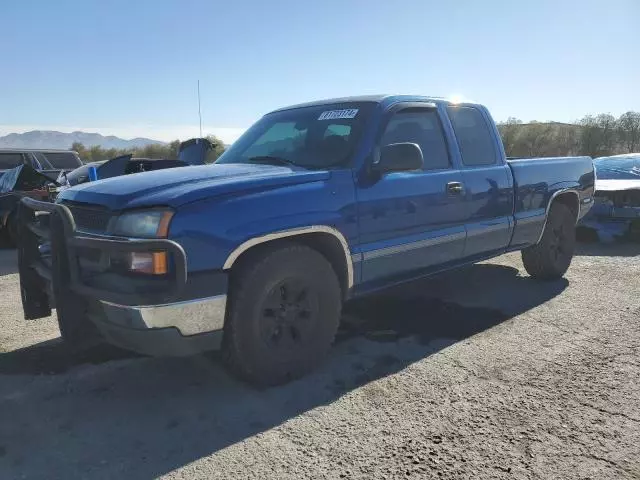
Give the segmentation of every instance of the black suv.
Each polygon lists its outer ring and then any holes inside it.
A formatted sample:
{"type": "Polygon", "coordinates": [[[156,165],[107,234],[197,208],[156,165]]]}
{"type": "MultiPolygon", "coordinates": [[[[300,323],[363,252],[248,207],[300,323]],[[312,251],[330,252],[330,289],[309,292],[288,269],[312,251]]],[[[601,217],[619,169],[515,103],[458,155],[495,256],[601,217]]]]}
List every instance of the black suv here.
{"type": "Polygon", "coordinates": [[[50,174],[49,176],[55,179],[61,170],[70,171],[82,165],[82,162],[76,152],[67,150],[40,150],[18,149],[0,149],[0,175],[5,171],[24,164],[28,164],[35,169],[50,174]]]}
{"type": "Polygon", "coordinates": [[[69,172],[83,165],[76,151],[63,150],[0,149],[0,243],[15,243],[16,231],[16,208],[19,201],[23,196],[35,196],[40,199],[44,195],[49,195],[42,188],[50,179],[53,184],[62,172],[69,172]],[[25,164],[30,168],[17,169],[25,164]]]}

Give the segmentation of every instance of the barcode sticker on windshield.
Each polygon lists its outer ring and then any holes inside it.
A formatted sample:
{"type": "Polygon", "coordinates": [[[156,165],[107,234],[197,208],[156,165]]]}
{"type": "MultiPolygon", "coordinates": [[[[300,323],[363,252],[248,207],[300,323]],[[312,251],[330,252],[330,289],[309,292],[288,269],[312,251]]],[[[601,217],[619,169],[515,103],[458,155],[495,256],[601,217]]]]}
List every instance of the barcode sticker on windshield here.
{"type": "Polygon", "coordinates": [[[318,120],[322,120],[345,119],[350,119],[355,118],[359,110],[357,109],[346,109],[342,110],[338,110],[326,111],[322,112],[318,118],[318,120]]]}

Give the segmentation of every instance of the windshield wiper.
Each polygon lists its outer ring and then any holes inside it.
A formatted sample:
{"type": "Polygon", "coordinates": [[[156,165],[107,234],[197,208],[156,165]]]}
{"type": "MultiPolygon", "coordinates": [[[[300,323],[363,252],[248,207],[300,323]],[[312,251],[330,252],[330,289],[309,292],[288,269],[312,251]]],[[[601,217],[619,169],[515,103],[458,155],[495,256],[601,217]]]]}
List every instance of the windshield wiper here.
{"type": "Polygon", "coordinates": [[[256,156],[248,158],[248,162],[263,163],[269,163],[281,165],[287,165],[300,166],[295,163],[285,158],[277,156],[267,155],[261,156],[256,156]]]}

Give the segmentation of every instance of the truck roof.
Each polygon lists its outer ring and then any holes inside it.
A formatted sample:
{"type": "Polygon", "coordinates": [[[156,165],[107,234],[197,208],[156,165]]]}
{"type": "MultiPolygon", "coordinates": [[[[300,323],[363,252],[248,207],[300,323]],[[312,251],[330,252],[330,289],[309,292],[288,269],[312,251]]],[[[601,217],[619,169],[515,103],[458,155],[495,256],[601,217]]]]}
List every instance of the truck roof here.
{"type": "Polygon", "coordinates": [[[273,112],[281,111],[299,108],[329,104],[334,104],[355,102],[366,103],[378,103],[387,106],[402,101],[431,102],[439,104],[476,104],[473,102],[456,102],[442,97],[432,96],[412,95],[396,94],[394,95],[382,94],[370,95],[343,97],[334,98],[315,101],[292,105],[274,110],[273,112]]]}
{"type": "Polygon", "coordinates": [[[0,148],[0,152],[5,153],[21,153],[25,152],[34,153],[71,153],[78,154],[75,151],[66,149],[41,149],[19,148],[0,148]]]}

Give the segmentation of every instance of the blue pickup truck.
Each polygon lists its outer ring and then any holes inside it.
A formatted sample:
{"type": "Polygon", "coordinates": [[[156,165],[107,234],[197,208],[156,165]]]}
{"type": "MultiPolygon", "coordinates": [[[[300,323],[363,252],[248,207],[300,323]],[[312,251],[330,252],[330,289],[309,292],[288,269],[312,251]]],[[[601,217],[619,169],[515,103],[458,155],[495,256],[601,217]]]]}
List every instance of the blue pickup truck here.
{"type": "Polygon", "coordinates": [[[19,268],[25,319],[48,317],[55,305],[63,338],[76,346],[102,341],[149,355],[189,355],[220,348],[231,369],[252,383],[277,384],[304,374],[318,364],[332,344],[344,302],[400,283],[521,249],[524,266],[531,276],[544,280],[561,278],[572,261],[576,224],[593,202],[594,172],[590,157],[506,160],[498,131],[485,106],[420,96],[369,96],[328,100],[287,107],[268,113],[247,130],[213,165],[141,173],[79,185],[63,191],[55,204],[23,199],[20,209],[19,268]]]}

